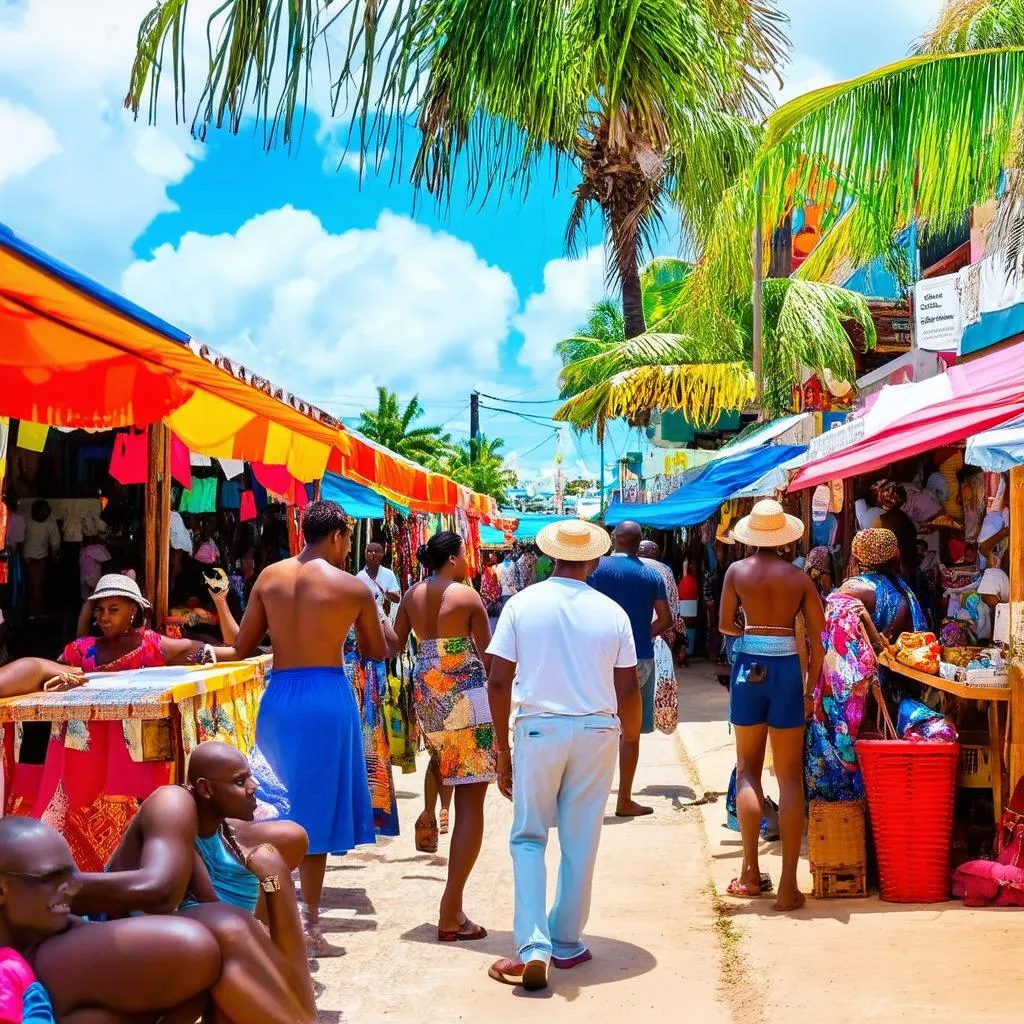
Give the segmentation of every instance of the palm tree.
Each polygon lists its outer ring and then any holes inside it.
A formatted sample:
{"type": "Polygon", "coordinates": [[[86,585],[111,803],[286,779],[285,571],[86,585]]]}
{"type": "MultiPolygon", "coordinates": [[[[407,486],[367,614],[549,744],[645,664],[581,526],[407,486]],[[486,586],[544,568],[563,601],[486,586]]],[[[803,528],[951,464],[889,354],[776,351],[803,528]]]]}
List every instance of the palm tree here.
{"type": "Polygon", "coordinates": [[[507,490],[516,486],[518,479],[515,472],[505,467],[503,454],[504,442],[501,438],[489,439],[479,434],[474,440],[459,443],[439,462],[438,467],[445,475],[478,493],[492,496],[500,503],[505,503],[507,490]]]}
{"type": "Polygon", "coordinates": [[[365,410],[360,416],[358,430],[371,440],[410,460],[432,468],[452,451],[450,435],[442,432],[442,428],[437,426],[413,426],[424,414],[423,407],[415,394],[402,409],[397,395],[384,387],[378,387],[378,405],[376,410],[365,410]]]}
{"type": "MultiPolygon", "coordinates": [[[[555,346],[564,363],[560,379],[562,397],[568,400],[554,415],[581,430],[595,428],[600,441],[609,419],[624,418],[634,425],[644,425],[653,409],[680,411],[698,427],[711,426],[723,412],[744,408],[755,396],[752,368],[752,312],[749,298],[733,304],[727,315],[720,308],[715,329],[697,336],[689,330],[689,317],[675,311],[692,275],[691,265],[675,260],[660,260],[648,265],[643,274],[645,304],[654,331],[629,340],[606,303],[598,303],[582,331],[555,346]]],[[[765,281],[764,312],[765,386],[762,400],[765,411],[775,416],[789,410],[803,365],[832,372],[838,379],[851,380],[854,370],[847,324],[854,321],[862,328],[867,346],[874,343],[875,329],[863,297],[830,285],[787,279],[765,281]]]]}
{"type": "MultiPolygon", "coordinates": [[[[526,192],[537,169],[569,163],[580,178],[565,238],[573,249],[593,205],[601,210],[608,247],[609,280],[620,287],[627,337],[645,330],[639,274],[644,253],[671,202],[681,210],[687,232],[701,234],[718,197],[755,150],[760,132],[747,118],[759,118],[770,102],[765,78],[779,65],[789,47],[773,0],[306,0],[224,0],[209,24],[210,58],[193,125],[201,137],[211,124],[237,131],[248,114],[263,124],[267,144],[292,142],[316,61],[330,57],[337,27],[349,27],[332,67],[340,69],[330,89],[335,111],[346,101],[355,113],[351,136],[362,158],[396,152],[400,168],[406,129],[416,126],[410,181],[447,204],[455,181],[466,181],[468,199],[526,192]]],[[[165,52],[169,46],[177,109],[183,113],[186,0],[164,0],[143,21],[126,103],[137,113],[149,88],[149,115],[154,117],[165,52]]]]}

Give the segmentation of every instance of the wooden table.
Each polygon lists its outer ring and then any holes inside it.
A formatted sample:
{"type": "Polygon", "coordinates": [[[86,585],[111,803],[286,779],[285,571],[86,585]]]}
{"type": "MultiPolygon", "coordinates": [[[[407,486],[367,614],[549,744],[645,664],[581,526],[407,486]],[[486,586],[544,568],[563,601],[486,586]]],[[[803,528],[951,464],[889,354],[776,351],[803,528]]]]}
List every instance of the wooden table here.
{"type": "Polygon", "coordinates": [[[1003,754],[1004,730],[1000,720],[999,708],[1001,703],[1008,703],[1010,699],[1010,687],[989,687],[971,686],[921,672],[903,665],[890,655],[883,652],[877,656],[879,664],[896,673],[919,684],[962,698],[982,701],[987,704],[992,775],[992,790],[995,820],[998,825],[1002,815],[1004,792],[1003,780],[1004,764],[1003,754]]]}

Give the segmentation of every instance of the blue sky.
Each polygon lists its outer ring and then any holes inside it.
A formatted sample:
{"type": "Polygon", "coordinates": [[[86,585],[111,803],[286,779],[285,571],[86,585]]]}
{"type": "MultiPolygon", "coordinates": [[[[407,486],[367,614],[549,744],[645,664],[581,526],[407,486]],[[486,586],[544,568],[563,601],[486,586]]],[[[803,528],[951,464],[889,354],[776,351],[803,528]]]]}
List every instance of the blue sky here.
{"type": "MultiPolygon", "coordinates": [[[[294,153],[264,153],[256,135],[215,133],[201,146],[165,107],[156,127],[134,122],[120,109],[138,24],[152,0],[4,0],[0,13],[0,219],[32,240],[306,398],[348,418],[374,401],[374,387],[387,384],[405,398],[419,392],[432,422],[444,422],[456,437],[468,433],[468,394],[472,389],[538,403],[556,392],[552,345],[579,325],[590,305],[605,292],[599,225],[592,223],[588,249],[581,260],[567,260],[562,247],[571,183],[553,194],[550,179],[537,181],[526,200],[468,209],[456,199],[445,217],[427,202],[414,209],[411,189],[370,173],[364,182],[340,160],[322,92],[314,99],[302,143],[294,153]]],[[[939,10],[938,0],[781,0],[794,46],[783,98],[847,77],[902,56],[939,10]]],[[[484,409],[481,428],[490,436],[502,436],[527,476],[549,475],[557,445],[553,427],[484,409]]],[[[598,460],[593,442],[562,433],[567,473],[597,474],[598,460]]],[[[633,443],[622,428],[611,433],[609,459],[633,443]]],[[[525,405],[519,410],[543,418],[554,405],[525,405]]],[[[193,15],[191,33],[199,43],[204,23],[193,15]]]]}

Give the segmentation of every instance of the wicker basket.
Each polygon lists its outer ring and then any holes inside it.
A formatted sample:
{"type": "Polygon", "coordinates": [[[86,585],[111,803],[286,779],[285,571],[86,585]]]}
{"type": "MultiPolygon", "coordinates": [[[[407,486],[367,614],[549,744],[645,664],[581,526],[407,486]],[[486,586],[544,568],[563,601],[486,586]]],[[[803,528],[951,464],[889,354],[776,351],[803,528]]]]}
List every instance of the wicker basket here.
{"type": "Polygon", "coordinates": [[[865,810],[863,801],[831,802],[813,799],[810,803],[808,835],[810,864],[813,880],[813,895],[818,898],[862,898],[867,896],[865,810]]]}

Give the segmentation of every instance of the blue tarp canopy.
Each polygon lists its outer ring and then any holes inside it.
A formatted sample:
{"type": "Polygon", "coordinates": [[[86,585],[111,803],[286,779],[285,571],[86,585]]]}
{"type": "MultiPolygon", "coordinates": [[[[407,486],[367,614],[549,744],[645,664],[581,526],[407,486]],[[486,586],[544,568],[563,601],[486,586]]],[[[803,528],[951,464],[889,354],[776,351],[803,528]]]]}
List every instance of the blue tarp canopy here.
{"type": "Polygon", "coordinates": [[[709,463],[697,479],[678,489],[661,501],[654,504],[612,503],[605,517],[605,522],[612,526],[628,520],[653,528],[666,529],[696,525],[705,521],[727,500],[777,467],[803,453],[807,447],[802,445],[770,445],[709,463]]]}
{"type": "MultiPolygon", "coordinates": [[[[385,499],[376,492],[360,484],[333,473],[326,473],[322,479],[321,492],[323,499],[333,501],[341,505],[347,515],[355,519],[384,519],[385,499]]],[[[398,506],[394,506],[404,513],[408,511],[398,506]]]]}
{"type": "Polygon", "coordinates": [[[964,459],[965,463],[992,472],[1005,472],[1018,465],[1024,464],[1024,416],[1003,425],[988,430],[969,438],[964,459]]]}
{"type": "MultiPolygon", "coordinates": [[[[510,518],[518,518],[519,525],[514,536],[515,541],[526,542],[532,541],[543,527],[552,523],[564,521],[574,517],[540,514],[524,514],[508,513],[510,518]]],[[[485,525],[481,525],[481,545],[491,547],[502,547],[506,544],[503,532],[495,528],[485,525]]]]}

